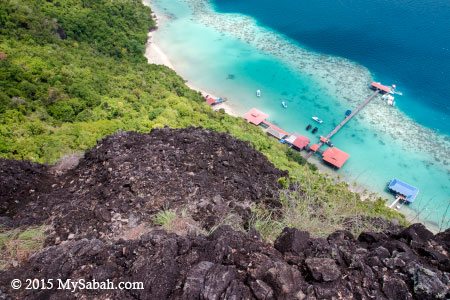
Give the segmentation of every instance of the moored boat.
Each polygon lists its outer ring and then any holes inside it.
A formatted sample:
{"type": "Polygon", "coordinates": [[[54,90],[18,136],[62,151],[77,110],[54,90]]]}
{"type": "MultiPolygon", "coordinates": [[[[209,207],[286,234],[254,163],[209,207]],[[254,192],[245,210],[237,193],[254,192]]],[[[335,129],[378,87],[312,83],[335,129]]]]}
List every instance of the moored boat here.
{"type": "Polygon", "coordinates": [[[261,96],[261,91],[258,89],[256,92],[256,96],[259,97],[261,96]]]}
{"type": "Polygon", "coordinates": [[[391,106],[395,106],[395,101],[393,100],[395,100],[394,96],[393,96],[390,94],[386,94],[382,96],[382,100],[385,100],[387,104],[391,106]]]}
{"type": "Polygon", "coordinates": [[[309,124],[306,128],[307,131],[311,129],[312,127],[313,126],[309,124]]]}
{"type": "Polygon", "coordinates": [[[321,118],[316,117],[312,117],[312,119],[319,123],[323,123],[323,120],[319,119],[321,118]]]}

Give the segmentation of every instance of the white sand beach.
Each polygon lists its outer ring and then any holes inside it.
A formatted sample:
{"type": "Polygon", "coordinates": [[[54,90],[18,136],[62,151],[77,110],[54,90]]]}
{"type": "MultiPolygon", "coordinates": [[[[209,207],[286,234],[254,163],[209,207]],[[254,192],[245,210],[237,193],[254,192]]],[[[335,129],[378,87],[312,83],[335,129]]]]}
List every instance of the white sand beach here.
{"type": "MultiPolygon", "coordinates": [[[[148,33],[148,39],[146,43],[146,48],[144,56],[145,56],[150,64],[164,65],[176,71],[173,65],[167,55],[162,50],[158,44],[157,39],[157,31],[152,31],[148,33]]],[[[236,117],[239,116],[232,108],[228,103],[224,102],[224,103],[214,105],[211,107],[215,110],[223,109],[228,114],[236,117]]],[[[204,96],[209,96],[216,99],[221,98],[221,97],[214,94],[191,84],[189,81],[186,81],[186,85],[192,89],[199,92],[204,96]]],[[[157,26],[166,20],[167,18],[166,16],[157,14],[153,12],[154,17],[157,24],[157,26]]],[[[149,5],[144,1],[143,1],[144,5],[149,5]]]]}

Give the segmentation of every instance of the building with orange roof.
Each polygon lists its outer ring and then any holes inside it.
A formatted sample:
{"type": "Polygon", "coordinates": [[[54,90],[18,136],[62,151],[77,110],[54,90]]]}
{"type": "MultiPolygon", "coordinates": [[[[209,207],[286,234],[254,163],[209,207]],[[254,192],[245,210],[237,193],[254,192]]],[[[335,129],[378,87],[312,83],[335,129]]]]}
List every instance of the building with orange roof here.
{"type": "Polygon", "coordinates": [[[380,83],[376,82],[372,82],[371,84],[371,88],[375,90],[380,90],[384,93],[390,93],[391,91],[391,87],[385,86],[380,83]]]}
{"type": "Polygon", "coordinates": [[[346,161],[350,156],[350,155],[343,151],[335,147],[329,147],[323,154],[323,160],[332,165],[336,167],[341,168],[346,161]]]}
{"type": "Polygon", "coordinates": [[[205,102],[206,102],[211,105],[215,103],[216,102],[213,98],[209,97],[207,98],[205,98],[205,102]]]}
{"type": "Polygon", "coordinates": [[[321,147],[317,144],[314,144],[310,146],[310,150],[314,152],[315,152],[321,147]]]}
{"type": "Polygon", "coordinates": [[[298,149],[298,150],[302,150],[303,149],[309,144],[310,140],[310,139],[302,135],[301,135],[297,137],[292,144],[293,146],[294,147],[298,149]]]}
{"type": "Polygon", "coordinates": [[[258,125],[264,121],[268,116],[268,115],[254,108],[250,110],[250,111],[243,115],[243,118],[249,122],[255,125],[258,125]]]}

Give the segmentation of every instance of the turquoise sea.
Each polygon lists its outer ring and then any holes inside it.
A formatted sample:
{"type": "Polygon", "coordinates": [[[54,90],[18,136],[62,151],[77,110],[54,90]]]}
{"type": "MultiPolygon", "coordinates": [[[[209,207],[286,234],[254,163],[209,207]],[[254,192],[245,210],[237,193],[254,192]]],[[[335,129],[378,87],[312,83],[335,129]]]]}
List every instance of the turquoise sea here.
{"type": "MultiPolygon", "coordinates": [[[[230,99],[229,103],[237,113],[242,114],[254,107],[268,114],[268,120],[289,132],[297,131],[317,142],[320,135],[327,135],[343,118],[346,110],[356,108],[371,92],[368,87],[371,81],[376,80],[388,85],[395,83],[404,96],[396,96],[397,107],[388,106],[378,97],[344,127],[332,140],[335,146],[350,154],[350,158],[342,168],[336,172],[351,182],[355,182],[391,200],[393,196],[387,193],[385,188],[388,181],[396,177],[420,188],[420,193],[414,204],[404,209],[408,214],[437,227],[450,228],[450,159],[450,86],[447,82],[450,68],[448,38],[443,43],[434,32],[428,38],[437,40],[426,56],[416,48],[403,49],[398,41],[405,38],[406,30],[399,30],[398,37],[380,34],[363,36],[355,34],[363,25],[370,29],[381,22],[379,13],[369,13],[379,7],[374,4],[387,5],[388,1],[372,1],[370,5],[353,5],[353,1],[305,1],[264,1],[233,1],[217,0],[213,3],[207,0],[150,0],[151,8],[164,18],[153,35],[161,49],[166,53],[177,72],[195,86],[230,99]],[[320,127],[316,135],[304,129],[309,124],[320,127]],[[398,64],[392,64],[391,54],[403,58],[398,64]],[[336,12],[341,14],[339,21],[334,23],[329,20],[336,12]],[[312,115],[325,120],[320,125],[311,120],[312,115]],[[405,62],[404,53],[411,53],[411,58],[405,62]],[[261,89],[262,97],[254,96],[257,89],[261,89]],[[352,16],[359,15],[358,10],[364,13],[352,22],[352,16]],[[288,109],[281,107],[281,101],[287,101],[288,109]],[[421,80],[409,82],[416,74],[421,80]],[[364,45],[368,48],[357,51],[356,47],[364,45]],[[381,45],[376,52],[370,46],[374,46],[381,45]],[[434,77],[427,73],[442,72],[434,77]],[[418,82],[423,82],[421,88],[416,87],[418,82]],[[416,69],[410,65],[421,63],[416,69]],[[384,51],[384,55],[377,55],[378,51],[384,51]],[[430,63],[424,61],[431,56],[430,63]]],[[[439,1],[431,1],[428,6],[438,5],[444,16],[448,7],[439,1]]],[[[395,16],[395,11],[388,10],[384,15],[384,23],[395,16]]],[[[439,27],[445,19],[434,18],[430,22],[439,27]]],[[[414,21],[410,18],[401,17],[400,24],[414,21]]],[[[409,0],[410,6],[420,0],[409,0]]]]}

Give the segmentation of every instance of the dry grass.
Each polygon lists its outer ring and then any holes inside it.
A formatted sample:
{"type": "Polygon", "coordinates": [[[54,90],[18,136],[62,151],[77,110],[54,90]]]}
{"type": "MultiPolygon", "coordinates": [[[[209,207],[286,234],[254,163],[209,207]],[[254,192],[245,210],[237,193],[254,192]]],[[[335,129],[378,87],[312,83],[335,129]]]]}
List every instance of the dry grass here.
{"type": "Polygon", "coordinates": [[[186,235],[190,233],[200,233],[201,230],[197,223],[191,218],[187,212],[187,210],[183,210],[179,212],[171,210],[161,210],[155,217],[153,221],[154,224],[162,226],[167,232],[171,232],[175,233],[179,235],[186,235]]]}
{"type": "Polygon", "coordinates": [[[311,236],[322,237],[326,237],[337,230],[341,230],[345,229],[350,231],[356,236],[365,231],[380,231],[385,227],[376,226],[371,222],[374,218],[368,217],[368,207],[363,205],[359,194],[350,192],[345,187],[343,182],[341,185],[325,185],[325,181],[330,179],[311,174],[309,177],[306,173],[301,180],[292,181],[290,188],[280,191],[280,197],[281,207],[276,210],[266,208],[264,205],[259,205],[253,208],[253,213],[250,221],[249,228],[253,227],[260,232],[266,241],[274,241],[281,232],[284,227],[291,227],[310,232],[311,236]],[[329,189],[323,189],[325,186],[329,189]]]}
{"type": "Polygon", "coordinates": [[[29,257],[29,256],[43,248],[44,243],[46,236],[45,231],[47,226],[38,226],[40,227],[19,228],[11,230],[4,230],[0,231],[0,270],[4,270],[21,263],[29,257]]]}
{"type": "Polygon", "coordinates": [[[206,235],[210,235],[213,232],[219,227],[225,225],[226,225],[230,226],[233,230],[237,231],[246,232],[246,231],[242,225],[242,220],[236,213],[232,212],[230,212],[221,218],[220,221],[207,231],[203,231],[202,233],[206,235]]]}

